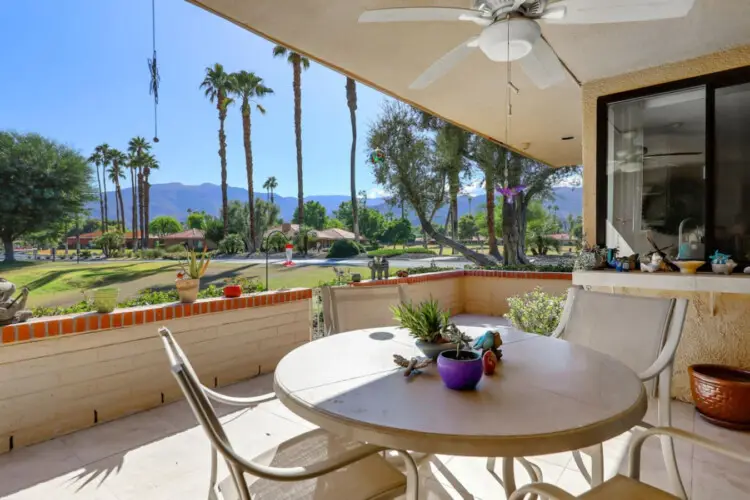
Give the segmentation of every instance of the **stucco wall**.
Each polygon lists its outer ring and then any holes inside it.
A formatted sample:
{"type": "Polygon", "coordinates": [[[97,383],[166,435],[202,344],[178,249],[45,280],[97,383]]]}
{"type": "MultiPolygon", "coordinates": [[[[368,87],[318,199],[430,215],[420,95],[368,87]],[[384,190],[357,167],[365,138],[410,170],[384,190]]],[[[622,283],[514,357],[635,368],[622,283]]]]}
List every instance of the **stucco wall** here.
{"type": "Polygon", "coordinates": [[[203,314],[117,328],[104,328],[89,332],[56,335],[35,340],[13,342],[0,348],[0,452],[41,441],[131,413],[151,408],[182,397],[171,374],[157,328],[163,325],[170,328],[190,359],[203,383],[211,387],[221,386],[273,370],[283,355],[310,339],[310,295],[300,293],[292,302],[255,307],[203,314]]]}
{"type": "Polygon", "coordinates": [[[596,233],[596,117],[597,99],[603,96],[713,73],[750,65],[750,45],[748,45],[693,59],[586,83],[582,87],[583,109],[582,153],[584,174],[583,193],[583,212],[585,233],[592,244],[596,233]]]}
{"type": "Polygon", "coordinates": [[[566,279],[513,278],[491,279],[466,275],[463,279],[464,295],[464,312],[470,314],[476,314],[496,316],[502,316],[509,311],[507,299],[513,296],[531,291],[538,286],[547,293],[564,294],[571,285],[570,278],[566,279]]]}
{"type": "Polygon", "coordinates": [[[750,295],[734,294],[715,294],[713,316],[710,309],[711,300],[708,293],[692,292],[683,292],[671,290],[654,290],[624,287],[591,287],[595,291],[652,297],[674,297],[690,299],[681,341],[677,351],[674,368],[672,396],[683,401],[692,402],[687,367],[693,364],[702,363],[715,363],[741,367],[750,369],[750,295]]]}

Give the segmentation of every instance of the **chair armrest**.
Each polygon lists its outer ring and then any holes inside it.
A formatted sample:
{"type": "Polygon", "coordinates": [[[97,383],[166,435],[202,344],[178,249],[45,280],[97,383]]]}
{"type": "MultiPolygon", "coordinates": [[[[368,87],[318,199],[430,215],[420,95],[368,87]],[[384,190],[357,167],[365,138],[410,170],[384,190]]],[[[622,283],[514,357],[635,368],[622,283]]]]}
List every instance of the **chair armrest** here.
{"type": "Polygon", "coordinates": [[[630,445],[629,456],[629,466],[628,475],[632,478],[638,480],[640,477],[640,458],[642,446],[647,438],[658,435],[662,435],[685,440],[690,442],[695,445],[736,460],[750,464],[750,455],[741,453],[698,435],[677,428],[669,427],[654,427],[635,437],[630,445]]]}
{"type": "Polygon", "coordinates": [[[209,398],[217,402],[232,406],[247,407],[258,405],[258,404],[272,400],[276,398],[276,394],[273,392],[253,397],[235,397],[226,395],[212,390],[203,385],[202,388],[209,398]]]}
{"type": "Polygon", "coordinates": [[[560,338],[563,334],[571,313],[575,299],[576,291],[580,288],[574,287],[570,287],[567,292],[567,296],[563,311],[559,322],[557,327],[554,332],[551,333],[550,337],[555,338],[560,338]]]}
{"type": "Polygon", "coordinates": [[[577,498],[564,490],[554,485],[547,483],[533,483],[519,488],[510,496],[509,500],[522,500],[529,494],[534,494],[539,495],[550,500],[574,500],[577,498]]]}

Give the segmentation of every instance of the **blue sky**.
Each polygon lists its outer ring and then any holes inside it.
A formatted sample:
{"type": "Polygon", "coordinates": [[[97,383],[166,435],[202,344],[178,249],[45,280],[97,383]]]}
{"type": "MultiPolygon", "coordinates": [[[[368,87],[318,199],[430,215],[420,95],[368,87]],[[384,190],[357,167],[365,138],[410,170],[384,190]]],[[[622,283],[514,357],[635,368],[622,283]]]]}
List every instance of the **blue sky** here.
{"type": "MultiPolygon", "coordinates": [[[[0,9],[0,42],[4,74],[0,81],[0,128],[41,134],[69,145],[87,155],[100,142],[123,150],[132,136],[153,137],[153,101],[148,92],[149,80],[147,60],[151,55],[151,0],[3,0],[0,9]]],[[[187,184],[220,183],[217,131],[218,113],[198,88],[207,66],[220,61],[228,71],[247,70],[257,73],[276,92],[262,101],[268,112],[264,117],[254,112],[253,135],[256,191],[267,177],[274,174],[279,180],[278,194],[296,197],[296,167],[293,124],[292,70],[285,60],[272,58],[272,44],[183,0],[157,0],[157,47],[161,77],[159,115],[159,142],[154,149],[162,168],[152,175],[152,183],[179,182],[187,184]]],[[[343,76],[314,63],[303,75],[303,147],[305,195],[344,194],[349,193],[349,154],[351,135],[343,76]]],[[[363,148],[368,125],[374,120],[385,97],[376,91],[358,84],[358,125],[360,138],[357,171],[358,189],[375,190],[363,148]]],[[[228,147],[228,184],[240,187],[247,186],[239,106],[230,109],[227,125],[228,147]]]]}

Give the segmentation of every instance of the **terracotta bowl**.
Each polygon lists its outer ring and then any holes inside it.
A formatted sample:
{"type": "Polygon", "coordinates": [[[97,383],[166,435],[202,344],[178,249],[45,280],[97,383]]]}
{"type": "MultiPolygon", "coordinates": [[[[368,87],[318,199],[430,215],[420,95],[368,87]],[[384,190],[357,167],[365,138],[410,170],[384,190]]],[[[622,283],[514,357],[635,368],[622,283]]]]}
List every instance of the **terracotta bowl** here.
{"type": "Polygon", "coordinates": [[[708,419],[736,425],[750,425],[750,371],[723,365],[701,364],[688,367],[692,395],[698,411],[708,419]]]}

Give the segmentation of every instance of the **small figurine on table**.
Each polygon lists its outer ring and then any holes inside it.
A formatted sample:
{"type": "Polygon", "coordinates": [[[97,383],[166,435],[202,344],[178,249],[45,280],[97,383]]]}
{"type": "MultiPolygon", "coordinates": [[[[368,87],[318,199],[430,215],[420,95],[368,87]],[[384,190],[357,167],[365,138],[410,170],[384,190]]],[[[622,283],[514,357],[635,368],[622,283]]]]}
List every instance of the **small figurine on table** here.
{"type": "Polygon", "coordinates": [[[474,343],[473,348],[482,350],[482,362],[485,374],[490,375],[494,373],[497,364],[502,357],[502,353],[501,349],[502,343],[502,339],[499,331],[487,331],[474,343]]]}
{"type": "Polygon", "coordinates": [[[394,360],[394,363],[401,367],[406,368],[404,375],[406,377],[410,376],[412,373],[416,375],[421,373],[421,369],[429,365],[433,361],[429,358],[420,358],[414,357],[408,360],[404,357],[395,353],[393,356],[394,360]]]}

